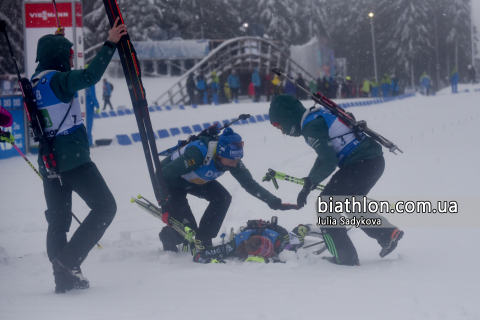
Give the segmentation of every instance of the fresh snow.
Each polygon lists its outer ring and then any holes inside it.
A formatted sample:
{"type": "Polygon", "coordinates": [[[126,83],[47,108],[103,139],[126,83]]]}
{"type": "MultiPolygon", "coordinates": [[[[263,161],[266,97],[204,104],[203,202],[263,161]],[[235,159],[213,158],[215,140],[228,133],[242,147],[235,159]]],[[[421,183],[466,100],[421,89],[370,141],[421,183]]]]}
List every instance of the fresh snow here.
{"type": "MultiPolygon", "coordinates": [[[[92,148],[91,154],[117,201],[118,214],[100,242],[104,249],[94,248],[81,268],[91,283],[91,289],[55,295],[51,266],[46,255],[45,240],[47,225],[43,212],[46,208],[41,181],[20,157],[0,161],[0,174],[3,182],[0,195],[0,319],[208,319],[480,319],[480,278],[477,273],[480,266],[477,245],[480,241],[480,225],[475,210],[460,210],[458,219],[465,219],[464,228],[403,228],[405,235],[396,250],[384,259],[379,258],[380,246],[360,230],[352,229],[351,236],[361,260],[361,267],[337,266],[308,253],[319,247],[298,251],[299,260],[293,253],[282,254],[287,264],[269,264],[243,263],[233,260],[224,265],[202,265],[193,263],[189,254],[164,253],[157,235],[164,224],[130,203],[130,196],[141,194],[150,200],[154,198],[141,143],[121,147],[114,141],[111,146],[92,148]]],[[[468,196],[480,200],[480,170],[477,163],[480,153],[477,145],[480,91],[456,94],[444,94],[431,97],[416,97],[372,106],[351,108],[357,119],[365,119],[371,128],[397,144],[404,153],[396,156],[385,150],[386,168],[384,175],[370,193],[370,197],[396,196],[406,200],[414,196],[468,196]]],[[[279,190],[261,179],[269,167],[300,178],[307,175],[315,159],[314,151],[301,139],[282,136],[278,130],[265,122],[232,127],[246,141],[244,162],[259,183],[286,202],[295,202],[300,186],[279,180],[279,190]]],[[[300,211],[271,211],[267,205],[251,196],[228,173],[218,179],[234,197],[221,231],[228,234],[231,227],[236,229],[250,219],[269,219],[275,214],[280,224],[290,230],[297,225],[315,222],[313,203],[318,193],[314,192],[308,197],[308,205],[300,211]]],[[[151,112],[153,127],[157,130],[235,118],[241,113],[268,114],[268,103],[245,103],[151,112]]],[[[95,120],[93,135],[97,139],[138,132],[134,115],[95,120]]],[[[171,78],[144,78],[147,97],[151,102],[174,82],[171,78]]],[[[115,87],[112,100],[114,105],[131,105],[126,85],[123,79],[111,79],[115,87]]],[[[75,193],[72,210],[82,221],[90,210],[75,193]]],[[[189,196],[190,204],[198,221],[206,207],[206,201],[189,196]]],[[[156,141],[159,151],[175,145],[182,135],[156,141]]],[[[101,104],[101,83],[96,93],[101,104]]],[[[29,154],[30,161],[36,164],[36,156],[29,154]]],[[[78,226],[73,221],[70,235],[78,226]]],[[[213,244],[221,244],[218,236],[213,244]]]]}

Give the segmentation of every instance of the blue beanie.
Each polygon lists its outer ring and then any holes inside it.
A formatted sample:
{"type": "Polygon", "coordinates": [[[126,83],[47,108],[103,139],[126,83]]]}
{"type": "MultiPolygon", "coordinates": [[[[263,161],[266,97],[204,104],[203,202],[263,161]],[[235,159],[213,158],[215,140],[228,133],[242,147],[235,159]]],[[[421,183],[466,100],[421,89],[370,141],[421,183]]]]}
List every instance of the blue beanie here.
{"type": "Polygon", "coordinates": [[[226,158],[234,160],[242,159],[243,155],[243,145],[241,136],[233,131],[229,126],[223,132],[223,134],[219,136],[217,147],[217,155],[226,158]]]}

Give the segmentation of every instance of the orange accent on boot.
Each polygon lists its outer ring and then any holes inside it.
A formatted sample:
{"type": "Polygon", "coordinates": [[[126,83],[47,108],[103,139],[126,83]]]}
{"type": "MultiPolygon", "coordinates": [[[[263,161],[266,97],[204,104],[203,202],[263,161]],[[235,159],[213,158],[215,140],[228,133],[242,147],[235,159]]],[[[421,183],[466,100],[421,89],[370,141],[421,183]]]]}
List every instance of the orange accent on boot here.
{"type": "Polygon", "coordinates": [[[401,231],[397,228],[397,229],[394,230],[391,236],[391,239],[396,239],[401,231]]]}

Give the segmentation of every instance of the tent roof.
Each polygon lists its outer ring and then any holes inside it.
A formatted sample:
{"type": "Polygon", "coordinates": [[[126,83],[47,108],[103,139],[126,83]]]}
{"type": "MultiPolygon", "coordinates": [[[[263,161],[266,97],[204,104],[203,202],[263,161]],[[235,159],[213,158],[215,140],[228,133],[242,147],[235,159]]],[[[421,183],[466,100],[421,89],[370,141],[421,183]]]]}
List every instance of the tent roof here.
{"type": "MultiPolygon", "coordinates": [[[[132,41],[136,51],[139,60],[151,60],[174,59],[203,59],[209,52],[209,44],[208,40],[193,40],[171,39],[173,40],[161,41],[132,41]]],[[[120,59],[117,51],[111,60],[117,61],[121,60],[120,59]]]]}

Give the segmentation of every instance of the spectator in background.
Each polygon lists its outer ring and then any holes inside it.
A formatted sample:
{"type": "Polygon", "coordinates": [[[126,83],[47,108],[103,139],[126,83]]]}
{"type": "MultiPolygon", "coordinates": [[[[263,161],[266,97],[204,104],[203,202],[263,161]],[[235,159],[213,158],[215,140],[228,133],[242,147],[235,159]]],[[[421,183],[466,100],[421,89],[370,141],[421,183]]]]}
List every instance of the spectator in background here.
{"type": "Polygon", "coordinates": [[[428,97],[430,88],[431,82],[431,80],[429,76],[428,76],[426,71],[425,70],[420,78],[420,85],[425,88],[426,95],[427,95],[428,97]]]}
{"type": "MultiPolygon", "coordinates": [[[[298,100],[305,100],[307,99],[307,95],[303,90],[296,88],[296,96],[298,100]]],[[[307,89],[307,87],[304,79],[303,78],[302,74],[298,74],[296,81],[298,85],[305,89],[307,89]]]]}
{"type": "Polygon", "coordinates": [[[384,98],[389,97],[389,95],[391,84],[391,80],[390,76],[386,73],[385,73],[381,83],[382,94],[384,98]]]}
{"type": "Polygon", "coordinates": [[[4,75],[6,76],[0,76],[0,93],[4,95],[8,95],[13,94],[15,90],[14,86],[15,82],[10,80],[8,75],[4,75]]]}
{"type": "Polygon", "coordinates": [[[254,102],[258,102],[260,101],[261,91],[261,81],[258,68],[254,68],[254,70],[252,74],[252,81],[254,89],[254,102]]]}
{"type": "Polygon", "coordinates": [[[468,65],[468,71],[469,79],[469,83],[475,84],[476,82],[476,72],[475,68],[471,65],[468,65]]]}
{"type": "Polygon", "coordinates": [[[210,86],[211,94],[211,101],[216,105],[220,104],[219,103],[219,99],[218,95],[219,91],[219,78],[214,70],[211,73],[211,82],[210,86]]]}
{"type": "Polygon", "coordinates": [[[369,97],[370,89],[370,82],[366,77],[365,79],[364,77],[363,82],[360,92],[361,90],[361,96],[364,97],[369,97]]]}
{"type": "Polygon", "coordinates": [[[347,76],[344,83],[342,83],[342,97],[345,98],[352,98],[353,96],[353,90],[354,86],[350,76],[347,76]]]}
{"type": "Polygon", "coordinates": [[[451,87],[452,89],[452,93],[458,93],[457,89],[457,85],[459,80],[459,77],[458,72],[456,67],[454,67],[450,76],[451,87]]]}
{"type": "Polygon", "coordinates": [[[109,107],[110,105],[111,110],[113,110],[113,107],[110,101],[111,95],[112,95],[113,87],[111,83],[107,82],[107,80],[105,77],[103,80],[103,94],[104,106],[102,110],[105,110],[108,103],[109,107]]]}
{"type": "Polygon", "coordinates": [[[396,78],[394,73],[391,78],[391,88],[392,96],[398,96],[399,92],[399,87],[398,80],[396,78]]]}
{"type": "Polygon", "coordinates": [[[278,75],[275,75],[273,80],[271,81],[273,88],[273,93],[272,100],[277,96],[281,95],[282,93],[282,82],[279,77],[278,75]]]}
{"type": "Polygon", "coordinates": [[[255,102],[255,89],[253,83],[254,82],[250,82],[248,88],[248,95],[250,99],[252,99],[253,102],[255,102]]]}
{"type": "Polygon", "coordinates": [[[322,79],[322,85],[320,89],[322,94],[328,97],[329,92],[330,88],[330,85],[328,80],[325,75],[322,79]]]}
{"type": "MultiPolygon", "coordinates": [[[[294,96],[296,96],[296,88],[294,84],[289,81],[287,81],[284,88],[284,94],[288,94],[294,96]]],[[[289,78],[292,79],[291,75],[288,75],[289,78]]]]}
{"type": "Polygon", "coordinates": [[[198,98],[199,104],[207,104],[208,102],[206,91],[207,87],[206,80],[203,72],[199,72],[201,73],[198,75],[196,80],[197,80],[196,88],[198,92],[198,98]]]}
{"type": "Polygon", "coordinates": [[[323,96],[324,93],[323,92],[323,83],[321,78],[319,77],[318,76],[316,83],[316,92],[320,92],[323,96]]]}
{"type": "Polygon", "coordinates": [[[230,88],[227,81],[226,83],[225,81],[224,85],[224,89],[223,87],[224,94],[227,100],[226,102],[231,102],[231,92],[230,88]]]}
{"type": "Polygon", "coordinates": [[[317,85],[315,81],[314,80],[310,80],[309,83],[309,89],[310,93],[315,94],[317,91],[317,85]]]}
{"type": "Polygon", "coordinates": [[[268,73],[265,78],[265,93],[267,102],[269,102],[271,97],[273,93],[273,86],[271,80],[272,80],[270,75],[268,73]]]}
{"type": "Polygon", "coordinates": [[[354,98],[358,96],[358,92],[356,84],[352,81],[354,80],[350,80],[351,82],[351,98],[354,98]]]}
{"type": "Polygon", "coordinates": [[[232,101],[238,103],[238,97],[240,86],[240,80],[238,75],[237,75],[235,70],[232,70],[227,80],[231,93],[231,97],[232,101]]]}
{"type": "Polygon", "coordinates": [[[374,98],[378,98],[379,96],[379,85],[377,81],[373,78],[372,79],[370,82],[371,90],[371,97],[374,98]]]}
{"type": "Polygon", "coordinates": [[[196,84],[194,78],[194,74],[193,72],[188,75],[188,76],[186,84],[186,89],[190,100],[188,104],[192,105],[193,104],[195,103],[195,94],[196,84]]]}
{"type": "Polygon", "coordinates": [[[329,77],[328,86],[326,92],[327,98],[331,99],[335,99],[337,95],[338,84],[336,80],[331,76],[329,77]]]}
{"type": "MultiPolygon", "coordinates": [[[[94,114],[97,110],[97,114],[100,110],[100,108],[99,103],[96,97],[95,85],[85,89],[86,97],[86,123],[89,146],[93,146],[93,141],[92,132],[93,126],[94,114]]],[[[85,67],[86,68],[88,67],[88,63],[85,67]]]]}

